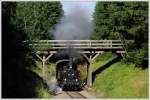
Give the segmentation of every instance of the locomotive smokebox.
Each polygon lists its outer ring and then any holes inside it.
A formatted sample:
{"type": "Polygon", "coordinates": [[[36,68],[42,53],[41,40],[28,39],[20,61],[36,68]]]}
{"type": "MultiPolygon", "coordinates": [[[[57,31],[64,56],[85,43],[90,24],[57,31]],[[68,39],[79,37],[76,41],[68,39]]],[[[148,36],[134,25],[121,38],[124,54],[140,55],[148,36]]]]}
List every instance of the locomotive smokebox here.
{"type": "Polygon", "coordinates": [[[73,58],[74,57],[70,57],[70,59],[66,59],[60,60],[56,63],[56,68],[57,66],[56,71],[56,78],[59,85],[63,90],[79,90],[80,88],[80,73],[78,69],[78,67],[76,63],[74,63],[73,58]]]}

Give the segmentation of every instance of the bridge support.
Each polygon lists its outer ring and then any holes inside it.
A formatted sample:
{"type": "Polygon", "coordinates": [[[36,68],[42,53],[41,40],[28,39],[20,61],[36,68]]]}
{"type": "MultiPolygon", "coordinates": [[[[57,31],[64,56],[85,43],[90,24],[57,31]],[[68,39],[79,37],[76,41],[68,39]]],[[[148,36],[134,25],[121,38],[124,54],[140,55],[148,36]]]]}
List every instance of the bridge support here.
{"type": "Polygon", "coordinates": [[[92,55],[90,55],[89,59],[89,63],[87,69],[88,72],[87,77],[87,85],[89,88],[92,87],[92,55]]]}
{"type": "Polygon", "coordinates": [[[91,88],[92,86],[92,63],[94,59],[95,61],[95,58],[101,53],[91,53],[90,52],[89,57],[85,54],[82,54],[85,59],[87,62],[87,84],[88,88],[91,88]]]}
{"type": "Polygon", "coordinates": [[[46,60],[44,55],[43,54],[42,65],[42,76],[44,80],[45,78],[45,66],[46,60]]]}
{"type": "Polygon", "coordinates": [[[36,55],[42,62],[42,76],[44,81],[45,79],[45,64],[47,60],[51,57],[52,57],[53,54],[50,54],[46,57],[43,53],[42,58],[37,52],[36,55]]]}

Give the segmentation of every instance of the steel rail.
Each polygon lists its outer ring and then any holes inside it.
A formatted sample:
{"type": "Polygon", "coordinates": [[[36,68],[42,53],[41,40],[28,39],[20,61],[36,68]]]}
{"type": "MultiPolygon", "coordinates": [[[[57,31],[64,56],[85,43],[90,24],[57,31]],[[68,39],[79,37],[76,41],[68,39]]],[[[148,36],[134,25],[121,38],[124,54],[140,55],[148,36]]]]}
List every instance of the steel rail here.
{"type": "Polygon", "coordinates": [[[78,92],[74,91],[75,92],[65,92],[67,95],[73,99],[82,99],[80,98],[85,99],[87,98],[87,97],[78,92]]]}

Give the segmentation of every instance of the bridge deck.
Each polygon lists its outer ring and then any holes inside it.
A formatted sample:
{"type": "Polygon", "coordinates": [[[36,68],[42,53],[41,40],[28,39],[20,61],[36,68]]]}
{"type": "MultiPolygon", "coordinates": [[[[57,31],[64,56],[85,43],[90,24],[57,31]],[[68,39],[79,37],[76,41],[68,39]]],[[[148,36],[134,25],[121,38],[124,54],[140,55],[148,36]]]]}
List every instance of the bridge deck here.
{"type": "Polygon", "coordinates": [[[122,44],[121,40],[42,40],[38,41],[33,41],[29,43],[29,46],[33,48],[35,49],[33,50],[40,51],[47,51],[45,50],[54,51],[61,50],[71,48],[71,49],[75,49],[87,51],[93,50],[97,51],[104,50],[113,50],[113,49],[117,50],[115,49],[119,50],[123,50],[123,42],[122,44]]]}

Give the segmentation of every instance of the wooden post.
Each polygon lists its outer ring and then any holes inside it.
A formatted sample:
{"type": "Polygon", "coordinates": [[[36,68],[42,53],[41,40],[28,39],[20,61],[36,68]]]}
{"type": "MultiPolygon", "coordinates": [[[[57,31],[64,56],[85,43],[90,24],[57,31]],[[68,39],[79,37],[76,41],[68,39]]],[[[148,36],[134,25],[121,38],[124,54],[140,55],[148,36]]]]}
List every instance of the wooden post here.
{"type": "Polygon", "coordinates": [[[92,54],[91,52],[89,57],[86,56],[88,55],[83,54],[83,57],[86,59],[87,63],[87,84],[88,88],[91,88],[92,86],[92,54]]]}
{"type": "Polygon", "coordinates": [[[110,40],[110,46],[112,49],[112,40],[110,40]]]}
{"type": "Polygon", "coordinates": [[[43,54],[42,65],[42,76],[44,80],[45,78],[45,64],[46,60],[44,55],[43,54]]]}
{"type": "Polygon", "coordinates": [[[88,75],[87,82],[88,88],[92,87],[92,55],[90,54],[88,67],[88,75]]]}
{"type": "Polygon", "coordinates": [[[46,59],[45,55],[43,55],[42,63],[42,67],[43,71],[42,69],[43,76],[42,74],[44,80],[45,78],[45,65],[46,61],[54,54],[50,54],[46,59]]]}
{"type": "Polygon", "coordinates": [[[45,77],[45,64],[48,59],[54,55],[52,53],[47,56],[49,57],[45,57],[45,56],[44,54],[41,58],[38,54],[37,52],[36,55],[42,62],[42,76],[44,81],[45,77]]]}

